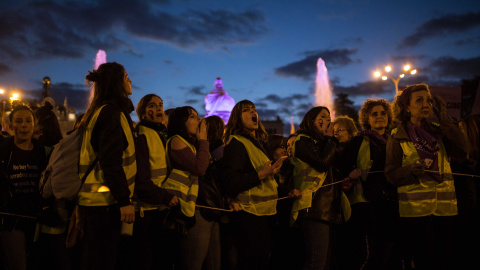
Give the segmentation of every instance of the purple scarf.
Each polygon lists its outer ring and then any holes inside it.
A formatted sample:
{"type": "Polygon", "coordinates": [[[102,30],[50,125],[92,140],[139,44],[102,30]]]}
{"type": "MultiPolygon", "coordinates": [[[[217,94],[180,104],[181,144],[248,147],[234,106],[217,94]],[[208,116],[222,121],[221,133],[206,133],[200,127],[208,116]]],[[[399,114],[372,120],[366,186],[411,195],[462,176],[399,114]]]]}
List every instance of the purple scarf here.
{"type": "MultiPolygon", "coordinates": [[[[409,122],[407,122],[407,132],[411,141],[414,145],[420,158],[426,161],[426,170],[439,171],[438,162],[438,152],[440,148],[438,142],[440,136],[433,135],[428,131],[409,122]]],[[[442,180],[439,174],[435,173],[428,173],[432,178],[438,182],[441,182],[442,180]]]]}
{"type": "Polygon", "coordinates": [[[359,132],[359,135],[363,136],[367,136],[370,140],[370,141],[376,148],[381,147],[379,146],[385,147],[389,134],[389,132],[385,131],[383,135],[381,135],[377,132],[372,130],[364,130],[359,132]]]}

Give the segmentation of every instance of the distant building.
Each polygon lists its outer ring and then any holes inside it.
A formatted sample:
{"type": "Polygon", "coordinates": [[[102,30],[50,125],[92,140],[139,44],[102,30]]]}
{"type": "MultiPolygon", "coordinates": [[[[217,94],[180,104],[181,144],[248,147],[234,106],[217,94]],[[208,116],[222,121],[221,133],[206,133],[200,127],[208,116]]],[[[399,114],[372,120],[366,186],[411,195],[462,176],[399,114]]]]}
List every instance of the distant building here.
{"type": "Polygon", "coordinates": [[[214,83],[215,88],[208,94],[204,97],[205,109],[206,113],[204,117],[206,117],[214,115],[218,116],[223,119],[224,123],[227,124],[232,110],[235,105],[235,100],[231,97],[228,94],[223,88],[223,82],[221,78],[217,77],[214,83]]]}
{"type": "Polygon", "coordinates": [[[284,124],[280,118],[281,117],[277,116],[277,119],[272,121],[263,121],[262,119],[262,123],[266,131],[269,135],[275,134],[279,134],[283,135],[284,131],[284,124]]]}

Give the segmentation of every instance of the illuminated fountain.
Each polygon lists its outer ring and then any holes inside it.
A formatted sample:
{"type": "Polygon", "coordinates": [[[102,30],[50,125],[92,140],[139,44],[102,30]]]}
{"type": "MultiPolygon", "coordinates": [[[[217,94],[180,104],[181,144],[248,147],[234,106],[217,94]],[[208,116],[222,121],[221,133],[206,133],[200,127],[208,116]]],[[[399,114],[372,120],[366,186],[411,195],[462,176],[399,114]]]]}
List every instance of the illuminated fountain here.
{"type": "MultiPolygon", "coordinates": [[[[94,66],[94,70],[97,70],[100,65],[106,63],[107,63],[106,54],[107,53],[103,50],[99,50],[96,55],[95,60],[94,66]]],[[[90,89],[89,100],[89,104],[93,99],[94,93],[93,89],[94,88],[90,89]]],[[[88,105],[87,106],[88,108],[88,105]]]]}
{"type": "Polygon", "coordinates": [[[317,65],[317,72],[315,84],[315,106],[322,106],[326,107],[330,110],[331,114],[332,122],[335,117],[333,97],[333,89],[330,84],[328,73],[324,60],[322,58],[318,58],[317,65]]]}
{"type": "Polygon", "coordinates": [[[96,70],[102,64],[107,62],[106,58],[106,54],[105,51],[101,50],[99,50],[96,55],[95,61],[95,65],[94,69],[96,70]]]}

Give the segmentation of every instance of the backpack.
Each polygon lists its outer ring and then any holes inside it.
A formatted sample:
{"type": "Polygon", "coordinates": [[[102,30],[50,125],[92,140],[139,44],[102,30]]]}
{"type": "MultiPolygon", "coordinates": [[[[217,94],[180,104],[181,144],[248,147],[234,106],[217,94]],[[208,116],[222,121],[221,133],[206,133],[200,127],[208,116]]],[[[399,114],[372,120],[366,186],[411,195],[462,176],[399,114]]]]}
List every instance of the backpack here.
{"type": "Polygon", "coordinates": [[[44,198],[49,198],[53,196],[57,199],[70,200],[75,200],[86,178],[98,161],[98,156],[93,162],[88,169],[83,178],[79,178],[79,160],[83,137],[82,133],[77,130],[75,130],[59,141],[59,142],[54,148],[50,156],[48,164],[46,168],[42,173],[40,181],[40,192],[44,198]]]}
{"type": "MultiPolygon", "coordinates": [[[[199,191],[198,195],[197,204],[216,208],[225,209],[225,204],[222,195],[221,186],[223,182],[224,177],[223,173],[224,163],[223,159],[219,159],[212,162],[207,169],[205,175],[199,177],[199,191]]],[[[217,220],[224,215],[222,211],[200,208],[200,211],[205,219],[209,221],[213,220],[217,220]]]]}

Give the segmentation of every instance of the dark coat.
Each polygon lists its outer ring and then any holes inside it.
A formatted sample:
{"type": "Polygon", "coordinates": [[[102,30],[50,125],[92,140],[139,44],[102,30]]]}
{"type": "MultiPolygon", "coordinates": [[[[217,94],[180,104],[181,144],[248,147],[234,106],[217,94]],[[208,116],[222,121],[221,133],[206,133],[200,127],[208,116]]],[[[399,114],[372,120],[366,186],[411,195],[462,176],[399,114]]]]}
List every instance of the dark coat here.
{"type": "MultiPolygon", "coordinates": [[[[335,182],[333,177],[332,166],[335,158],[337,145],[337,141],[334,137],[326,136],[319,138],[308,134],[311,138],[302,137],[297,141],[295,143],[295,157],[306,163],[318,172],[327,172],[327,176],[323,185],[327,185],[335,182]]],[[[330,185],[321,188],[313,194],[312,207],[300,211],[299,217],[304,218],[309,218],[318,219],[338,224],[342,221],[341,199],[342,193],[341,184],[330,185]]]]}

